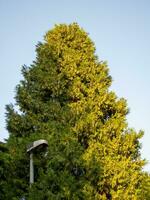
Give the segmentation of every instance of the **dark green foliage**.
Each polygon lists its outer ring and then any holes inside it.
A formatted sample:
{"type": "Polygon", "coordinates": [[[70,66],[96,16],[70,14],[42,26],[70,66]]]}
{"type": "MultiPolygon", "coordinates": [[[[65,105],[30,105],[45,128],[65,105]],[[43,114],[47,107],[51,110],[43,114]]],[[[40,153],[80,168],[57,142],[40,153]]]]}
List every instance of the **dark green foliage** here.
{"type": "Polygon", "coordinates": [[[8,162],[9,164],[8,159],[8,150],[5,144],[1,142],[0,143],[0,194],[2,197],[2,199],[4,199],[6,191],[5,190],[7,182],[6,182],[8,174],[8,162]]]}
{"type": "Polygon", "coordinates": [[[9,195],[4,199],[17,199],[23,196],[31,200],[74,200],[123,199],[140,200],[147,199],[147,189],[143,189],[144,174],[141,170],[145,163],[140,156],[140,145],[139,140],[142,136],[143,132],[136,133],[134,129],[129,129],[126,120],[128,109],[124,98],[118,99],[114,92],[108,90],[112,81],[108,68],[107,63],[99,60],[95,54],[95,46],[86,33],[76,23],[69,25],[62,24],[57,26],[46,34],[43,43],[39,43],[36,48],[37,55],[36,59],[30,67],[23,66],[22,71],[24,78],[17,87],[16,92],[16,101],[19,111],[16,111],[12,105],[7,106],[7,128],[10,134],[7,144],[11,161],[12,178],[8,180],[8,185],[11,189],[9,195]],[[35,182],[29,190],[29,156],[26,152],[26,146],[31,142],[42,138],[47,140],[49,144],[47,156],[43,156],[45,152],[35,152],[34,156],[35,170],[35,182]]]}

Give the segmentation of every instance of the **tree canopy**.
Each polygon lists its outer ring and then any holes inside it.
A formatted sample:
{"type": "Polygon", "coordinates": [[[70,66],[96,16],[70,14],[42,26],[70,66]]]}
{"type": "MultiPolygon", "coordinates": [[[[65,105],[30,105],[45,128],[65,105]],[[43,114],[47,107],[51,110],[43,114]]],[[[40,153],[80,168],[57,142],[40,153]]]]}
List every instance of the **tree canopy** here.
{"type": "Polygon", "coordinates": [[[85,199],[93,200],[106,199],[119,200],[123,199],[128,200],[139,200],[148,199],[149,191],[149,175],[142,171],[145,161],[141,159],[140,150],[141,148],[140,139],[143,135],[142,131],[137,132],[133,129],[128,127],[126,116],[129,111],[126,100],[117,96],[110,88],[112,81],[107,63],[99,59],[95,52],[95,46],[87,33],[75,23],[69,25],[63,24],[57,25],[51,30],[47,32],[42,43],[38,43],[36,47],[36,60],[29,66],[23,66],[22,69],[23,78],[16,88],[15,105],[11,104],[7,106],[7,128],[9,132],[9,138],[7,142],[8,153],[11,158],[9,162],[11,171],[11,179],[8,180],[9,194],[5,196],[5,200],[10,199],[14,200],[19,199],[23,196],[30,200],[87,200],[85,199]],[[29,156],[26,151],[27,145],[31,142],[40,139],[46,139],[49,145],[47,155],[43,152],[38,150],[34,154],[35,182],[29,189],[29,156]]]}

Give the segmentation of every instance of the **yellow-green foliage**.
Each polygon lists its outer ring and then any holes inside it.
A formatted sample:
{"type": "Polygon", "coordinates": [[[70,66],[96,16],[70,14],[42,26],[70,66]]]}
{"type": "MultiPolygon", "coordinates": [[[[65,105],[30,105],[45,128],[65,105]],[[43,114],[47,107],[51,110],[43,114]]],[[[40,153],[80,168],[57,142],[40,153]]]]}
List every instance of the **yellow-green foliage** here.
{"type": "MultiPolygon", "coordinates": [[[[108,63],[99,60],[95,53],[95,47],[88,34],[75,23],[68,25],[62,24],[47,32],[44,38],[44,42],[38,44],[36,50],[37,54],[36,59],[30,67],[24,66],[22,70],[24,78],[17,87],[16,94],[16,102],[21,112],[16,112],[12,106],[7,106],[7,127],[10,134],[8,144],[13,160],[17,163],[12,167],[16,172],[12,178],[16,180],[24,183],[21,188],[22,192],[17,189],[13,195],[25,195],[28,199],[51,200],[103,200],[107,199],[118,200],[141,200],[148,199],[149,191],[149,184],[144,184],[144,180],[145,175],[142,171],[145,161],[140,158],[140,145],[139,140],[143,134],[142,130],[138,133],[133,129],[129,129],[126,119],[128,111],[125,99],[117,97],[115,93],[109,90],[112,81],[107,64],[108,63]],[[26,145],[30,142],[41,138],[48,140],[49,143],[48,156],[43,158],[43,154],[35,155],[35,168],[36,182],[29,191],[28,189],[28,178],[27,171],[29,167],[26,151],[26,145]],[[23,160],[24,165],[20,165],[23,160]]],[[[12,183],[12,188],[17,187],[12,183]]]]}

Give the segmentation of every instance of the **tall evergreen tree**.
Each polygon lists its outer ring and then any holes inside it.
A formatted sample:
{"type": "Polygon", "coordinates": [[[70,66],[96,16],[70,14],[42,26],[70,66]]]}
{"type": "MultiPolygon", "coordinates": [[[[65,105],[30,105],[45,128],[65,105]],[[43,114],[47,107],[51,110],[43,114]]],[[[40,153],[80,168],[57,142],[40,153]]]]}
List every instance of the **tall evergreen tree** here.
{"type": "Polygon", "coordinates": [[[95,47],[88,34],[75,23],[68,25],[62,24],[47,32],[44,38],[44,42],[37,45],[36,50],[37,54],[36,59],[30,67],[23,66],[22,73],[24,78],[17,87],[16,92],[16,99],[17,111],[12,104],[7,107],[7,128],[10,134],[7,144],[12,160],[12,181],[8,181],[12,188],[11,199],[17,199],[24,195],[28,199],[45,200],[62,199],[79,200],[86,199],[90,200],[109,199],[141,200],[146,199],[147,194],[142,192],[143,188],[144,175],[142,168],[146,162],[141,159],[140,152],[140,144],[139,140],[143,135],[143,131],[137,132],[133,129],[129,129],[126,119],[128,111],[126,100],[122,98],[118,98],[115,93],[109,90],[112,82],[107,63],[99,60],[95,53],[95,47]],[[28,185],[29,175],[29,156],[26,152],[26,147],[28,143],[41,138],[47,140],[49,144],[47,157],[41,151],[34,154],[35,170],[35,184],[29,189],[28,185]]]}

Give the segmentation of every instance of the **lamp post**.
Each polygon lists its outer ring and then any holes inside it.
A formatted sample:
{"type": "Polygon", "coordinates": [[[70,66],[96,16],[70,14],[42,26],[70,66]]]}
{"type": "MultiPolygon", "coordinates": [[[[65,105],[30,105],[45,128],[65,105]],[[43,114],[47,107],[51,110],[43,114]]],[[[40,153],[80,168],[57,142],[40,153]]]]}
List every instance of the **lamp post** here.
{"type": "Polygon", "coordinates": [[[31,184],[34,183],[34,168],[33,159],[33,155],[34,151],[40,148],[42,149],[43,148],[48,146],[48,142],[45,140],[41,139],[36,141],[35,141],[28,145],[27,149],[27,153],[31,154],[30,155],[30,186],[31,188],[31,184]]]}

